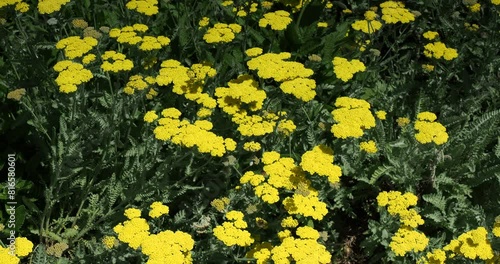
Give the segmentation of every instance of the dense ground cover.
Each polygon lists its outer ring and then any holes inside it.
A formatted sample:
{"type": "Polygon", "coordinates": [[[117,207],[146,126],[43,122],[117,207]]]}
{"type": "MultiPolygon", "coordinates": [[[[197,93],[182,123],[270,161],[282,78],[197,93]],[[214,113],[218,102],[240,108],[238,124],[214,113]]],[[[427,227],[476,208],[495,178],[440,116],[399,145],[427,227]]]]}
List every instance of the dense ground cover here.
{"type": "Polygon", "coordinates": [[[310,0],[240,1],[202,0],[107,0],[0,0],[0,115],[2,184],[0,218],[0,258],[2,263],[482,263],[498,263],[500,256],[500,53],[500,0],[345,1],[310,0]]]}

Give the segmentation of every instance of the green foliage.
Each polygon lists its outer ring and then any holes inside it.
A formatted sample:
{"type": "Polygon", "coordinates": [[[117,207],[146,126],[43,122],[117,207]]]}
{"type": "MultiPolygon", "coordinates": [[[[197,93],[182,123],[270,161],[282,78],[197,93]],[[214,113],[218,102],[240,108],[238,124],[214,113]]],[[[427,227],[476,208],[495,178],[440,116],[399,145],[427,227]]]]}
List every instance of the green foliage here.
{"type": "MultiPolygon", "coordinates": [[[[264,1],[237,1],[226,7],[220,1],[159,1],[159,14],[147,16],[127,8],[125,1],[71,1],[53,14],[40,14],[34,1],[28,1],[31,10],[23,14],[10,5],[0,8],[0,49],[0,132],[2,142],[0,168],[5,175],[8,171],[7,154],[16,153],[16,215],[15,230],[19,236],[28,237],[35,245],[31,254],[21,261],[32,263],[146,263],[148,256],[122,242],[110,249],[103,246],[103,236],[117,236],[114,227],[127,220],[123,213],[128,208],[139,208],[144,217],[156,200],[169,206],[169,215],[148,220],[152,235],[167,230],[187,232],[194,240],[193,263],[244,263],[256,260],[246,255],[253,247],[227,246],[213,234],[213,229],[226,221],[225,213],[234,210],[243,212],[253,238],[278,246],[281,242],[276,233],[283,230],[280,221],[289,214],[281,202],[292,195],[307,195],[308,189],[279,190],[280,201],[274,204],[265,203],[248,184],[240,184],[240,177],[250,171],[268,176],[262,158],[265,152],[275,151],[299,164],[304,153],[321,144],[333,149],[334,162],[343,171],[339,182],[333,183],[318,174],[304,173],[329,211],[321,220],[294,214],[300,226],[309,226],[321,232],[319,242],[332,256],[332,263],[413,263],[434,249],[442,248],[465,232],[484,226],[490,232],[500,211],[500,97],[498,41],[498,6],[483,0],[480,12],[471,12],[465,1],[411,1],[404,4],[418,16],[410,23],[383,24],[382,30],[369,34],[354,30],[351,25],[375,5],[381,22],[380,4],[367,1],[272,1],[274,6],[266,10],[264,1]],[[207,63],[217,71],[216,76],[200,81],[204,93],[216,100],[216,90],[244,73],[254,78],[267,97],[262,108],[248,113],[260,116],[285,110],[286,116],[277,118],[277,125],[291,119],[297,128],[288,136],[274,126],[274,131],[263,136],[244,137],[229,115],[216,106],[208,120],[214,125],[211,133],[236,140],[237,150],[215,157],[192,148],[154,138],[156,123],[145,122],[144,113],[173,107],[182,111],[182,119],[194,123],[197,119],[198,103],[174,92],[171,85],[155,87],[159,95],[150,100],[145,97],[146,91],[136,90],[132,96],[123,90],[133,75],[158,76],[161,62],[175,59],[187,68],[199,63],[207,63]],[[171,43],[160,50],[144,51],[133,45],[119,43],[102,29],[97,46],[90,52],[99,57],[95,63],[84,66],[94,74],[90,82],[79,84],[76,92],[66,94],[58,91],[54,64],[67,58],[55,44],[68,36],[83,36],[85,31],[72,25],[74,18],[83,19],[96,30],[102,27],[121,28],[141,22],[149,27],[147,35],[165,35],[171,43]],[[291,60],[313,70],[312,78],[316,83],[314,99],[304,102],[281,90],[280,83],[249,69],[246,49],[260,47],[264,53],[290,52],[291,60]],[[392,250],[391,241],[402,222],[378,204],[377,197],[383,191],[411,192],[419,198],[415,209],[426,222],[416,229],[430,239],[425,251],[398,256],[392,250]],[[367,100],[373,115],[380,109],[388,113],[385,119],[376,118],[375,128],[365,129],[362,137],[342,139],[333,135],[335,102],[340,96],[367,100]],[[415,123],[418,113],[433,112],[450,137],[444,145],[422,144],[416,139],[415,123]],[[421,35],[428,31],[438,31],[440,41],[457,50],[459,57],[449,61],[424,56],[424,46],[431,42],[421,35]],[[204,34],[217,23],[238,23],[243,29],[228,43],[206,43],[204,34]],[[136,65],[132,70],[115,73],[102,71],[102,56],[108,49],[121,52],[136,65]],[[334,57],[361,60],[367,68],[346,82],[339,79],[332,63],[334,57]],[[278,31],[258,26],[265,13],[287,10],[292,20],[285,30],[278,31]],[[376,143],[377,153],[362,152],[359,144],[371,140],[376,143]],[[255,153],[244,150],[243,143],[257,141],[263,148],[255,153]],[[211,202],[226,196],[230,202],[221,210],[211,202]],[[19,100],[11,97],[18,87],[27,91],[19,100]],[[207,28],[198,25],[203,16],[211,19],[207,28]],[[466,28],[465,23],[479,25],[476,31],[466,28]],[[434,66],[434,71],[423,70],[424,63],[434,66]],[[328,27],[318,28],[317,22],[328,22],[328,27]],[[408,118],[410,124],[400,124],[400,117],[408,118]],[[267,221],[267,227],[257,221],[258,217],[267,221]],[[258,8],[252,12],[251,3],[259,3],[258,8]],[[141,66],[152,61],[152,66],[147,69],[141,66]],[[246,17],[236,14],[245,9],[246,17]]],[[[489,233],[488,237],[497,257],[500,246],[499,238],[489,233]]],[[[4,204],[9,200],[7,183],[2,181],[0,199],[4,204]]],[[[0,223],[7,223],[9,216],[6,206],[1,206],[0,223]]],[[[473,260],[458,256],[449,263],[469,263],[473,260]]],[[[9,228],[0,229],[2,241],[9,235],[9,228]]]]}

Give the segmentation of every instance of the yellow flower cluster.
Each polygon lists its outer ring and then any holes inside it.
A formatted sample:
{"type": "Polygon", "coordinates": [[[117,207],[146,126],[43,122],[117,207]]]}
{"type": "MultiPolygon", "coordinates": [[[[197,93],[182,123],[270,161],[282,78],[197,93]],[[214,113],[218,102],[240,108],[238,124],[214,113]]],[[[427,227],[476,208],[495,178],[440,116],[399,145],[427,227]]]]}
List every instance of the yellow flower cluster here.
{"type": "Polygon", "coordinates": [[[60,10],[62,6],[70,2],[70,0],[42,0],[38,1],[38,10],[40,14],[50,14],[56,12],[60,10]]]}
{"type": "Polygon", "coordinates": [[[77,85],[87,82],[93,78],[93,74],[88,70],[84,68],[82,64],[78,63],[68,60],[64,60],[56,63],[53,68],[55,71],[59,72],[58,76],[55,81],[59,87],[59,91],[65,93],[69,93],[77,91],[77,85]]]}
{"type": "Polygon", "coordinates": [[[299,225],[298,221],[291,216],[289,216],[281,220],[281,226],[284,228],[294,228],[298,226],[299,225]]]}
{"type": "MultiPolygon", "coordinates": [[[[131,248],[136,249],[141,248],[142,253],[149,257],[149,261],[145,262],[150,264],[157,263],[170,263],[183,264],[192,263],[191,255],[191,251],[194,246],[194,241],[189,234],[179,231],[174,232],[169,230],[163,231],[157,234],[149,234],[150,227],[146,219],[140,217],[142,212],[138,209],[131,208],[126,210],[124,215],[129,219],[117,225],[112,229],[118,234],[118,240],[128,244],[131,248]]],[[[154,218],[164,214],[168,213],[168,206],[164,205],[160,202],[154,202],[150,207],[149,215],[154,218]]],[[[106,247],[111,248],[115,245],[115,240],[107,238],[104,242],[106,247]]]]}
{"type": "Polygon", "coordinates": [[[295,238],[291,236],[286,237],[282,240],[281,244],[271,249],[271,259],[276,263],[296,263],[319,264],[331,263],[331,254],[327,251],[326,247],[318,242],[319,232],[310,227],[299,227],[296,232],[296,235],[300,238],[295,238]]]}
{"type": "Polygon", "coordinates": [[[152,123],[153,122],[157,119],[158,119],[158,116],[154,110],[150,110],[152,111],[148,111],[144,116],[143,120],[148,123],[152,123]]]}
{"type": "Polygon", "coordinates": [[[15,240],[16,250],[15,254],[20,257],[24,257],[29,255],[33,250],[33,244],[31,241],[24,237],[17,237],[15,240]]]}
{"type": "Polygon", "coordinates": [[[288,61],[284,61],[292,56],[287,52],[282,52],[278,54],[272,53],[267,53],[253,58],[246,63],[250,70],[258,70],[257,74],[264,79],[272,79],[278,82],[282,82],[280,86],[281,90],[285,93],[294,95],[297,98],[303,101],[307,102],[313,99],[316,94],[315,90],[316,86],[315,80],[307,78],[313,75],[314,73],[311,69],[305,68],[304,65],[298,62],[288,61]]]}
{"type": "Polygon", "coordinates": [[[262,136],[273,132],[276,125],[277,120],[281,117],[285,116],[287,114],[284,112],[280,112],[277,114],[271,113],[264,111],[263,116],[257,115],[247,115],[247,112],[245,110],[241,110],[234,114],[232,118],[233,122],[238,125],[237,130],[244,136],[262,136]]]}
{"type": "Polygon", "coordinates": [[[469,231],[465,233],[460,235],[457,239],[451,240],[450,243],[443,248],[446,251],[450,251],[456,254],[462,255],[465,257],[473,260],[477,258],[484,260],[488,260],[494,258],[494,253],[491,246],[490,242],[487,237],[488,233],[484,227],[478,227],[477,229],[469,231]]]}
{"type": "Polygon", "coordinates": [[[84,29],[88,27],[88,23],[85,20],[81,19],[73,19],[71,22],[72,26],[76,28],[84,29]]]}
{"type": "Polygon", "coordinates": [[[259,142],[251,141],[252,142],[248,142],[244,143],[243,148],[245,150],[251,152],[256,152],[260,150],[261,148],[261,144],[259,142]]]}
{"type": "Polygon", "coordinates": [[[431,252],[428,252],[425,257],[420,258],[417,262],[417,264],[445,264],[446,259],[446,252],[441,249],[436,249],[431,252]]]}
{"type": "Polygon", "coordinates": [[[20,261],[19,257],[25,257],[29,255],[33,250],[34,245],[31,241],[24,237],[19,237],[15,238],[15,250],[14,254],[11,254],[10,248],[5,248],[1,246],[0,247],[0,259],[2,259],[2,263],[11,264],[16,264],[20,261]]]}
{"type": "Polygon", "coordinates": [[[495,218],[495,222],[493,228],[492,227],[492,232],[495,237],[500,237],[500,216],[498,216],[495,218]]]}
{"type": "Polygon", "coordinates": [[[240,179],[240,183],[243,184],[249,183],[253,186],[255,187],[265,181],[265,177],[261,174],[257,174],[252,171],[246,171],[240,179]]]}
{"type": "MultiPolygon", "coordinates": [[[[29,6],[27,3],[23,2],[20,0],[2,0],[4,1],[0,1],[0,8],[11,5],[16,5],[15,8],[16,11],[19,11],[23,13],[27,12],[29,10],[29,6]]],[[[1,26],[1,22],[0,24],[1,26]]]]}
{"type": "Polygon", "coordinates": [[[300,165],[303,170],[308,172],[312,174],[316,173],[321,176],[327,176],[330,183],[334,184],[339,182],[342,172],[340,167],[331,163],[335,162],[334,161],[333,150],[325,145],[317,145],[310,151],[305,152],[302,156],[300,165]]]}
{"type": "Polygon", "coordinates": [[[387,206],[387,209],[390,214],[395,216],[399,216],[401,221],[403,225],[411,227],[418,227],[416,226],[421,225],[425,222],[418,213],[413,209],[407,209],[411,206],[416,206],[418,198],[412,193],[407,193],[403,194],[397,191],[384,192],[379,193],[377,197],[377,201],[379,206],[387,206]]]}
{"type": "Polygon", "coordinates": [[[222,241],[225,245],[230,246],[238,245],[239,246],[247,246],[251,245],[254,241],[249,232],[245,230],[248,225],[243,219],[244,215],[241,211],[231,211],[225,214],[227,220],[221,225],[217,226],[212,230],[216,238],[222,241]]]}
{"type": "Polygon", "coordinates": [[[370,10],[365,11],[364,16],[365,19],[369,21],[376,20],[374,19],[378,18],[378,14],[375,12],[379,9],[376,7],[372,8],[370,8],[370,10]]]}
{"type": "Polygon", "coordinates": [[[378,119],[382,120],[386,120],[386,117],[387,113],[385,111],[381,110],[376,112],[375,111],[375,115],[376,115],[378,119]]]}
{"type": "Polygon", "coordinates": [[[12,254],[11,256],[10,249],[0,246],[0,258],[2,259],[2,263],[9,264],[18,264],[20,261],[21,260],[17,257],[13,255],[12,254]]]}
{"type": "Polygon", "coordinates": [[[471,12],[476,13],[480,11],[481,9],[481,5],[480,3],[476,3],[474,4],[468,6],[468,7],[471,12]]]}
{"type": "Polygon", "coordinates": [[[219,42],[227,43],[231,42],[236,36],[235,34],[240,33],[242,28],[239,24],[232,24],[216,23],[213,27],[208,29],[203,38],[207,43],[221,43],[219,42]]]}
{"type": "Polygon", "coordinates": [[[268,155],[273,155],[275,156],[277,152],[264,152],[262,161],[264,165],[263,170],[268,175],[267,182],[275,188],[284,188],[290,190],[297,189],[299,183],[309,183],[305,177],[303,170],[299,166],[295,165],[293,158],[287,157],[280,157],[276,160],[272,161],[269,159],[268,155]]]}
{"type": "Polygon", "coordinates": [[[141,24],[135,24],[132,26],[126,26],[122,28],[114,28],[109,31],[109,36],[112,38],[116,38],[117,42],[122,43],[133,45],[139,45],[139,49],[145,51],[158,50],[170,44],[170,40],[167,36],[156,36],[158,37],[150,36],[139,36],[138,33],[144,33],[149,29],[147,25],[141,24]]]}
{"type": "Polygon", "coordinates": [[[248,258],[255,258],[257,264],[266,264],[270,261],[271,251],[273,247],[271,243],[267,242],[262,242],[264,243],[258,243],[254,245],[250,251],[246,253],[245,257],[248,258]]]}
{"type": "Polygon", "coordinates": [[[259,84],[249,75],[241,75],[237,78],[228,82],[228,88],[224,87],[219,87],[215,89],[215,95],[218,99],[217,100],[218,106],[225,112],[231,115],[235,114],[241,110],[244,103],[252,111],[256,111],[262,109],[263,103],[266,98],[266,94],[264,90],[258,88],[259,84]]]}
{"type": "Polygon", "coordinates": [[[281,82],[301,77],[304,78],[309,77],[315,73],[310,69],[305,68],[304,65],[298,62],[288,61],[284,60],[291,58],[291,54],[287,52],[282,52],[278,54],[274,53],[267,53],[251,59],[246,63],[250,70],[258,70],[257,74],[264,79],[272,79],[278,82],[281,82]]]}
{"type": "Polygon", "coordinates": [[[257,11],[258,3],[255,3],[245,2],[245,5],[240,6],[237,8],[235,7],[231,10],[239,17],[245,17],[249,14],[244,10],[248,9],[249,13],[254,13],[257,11]],[[247,6],[250,4],[250,7],[247,6]]]}
{"type": "Polygon", "coordinates": [[[140,50],[149,51],[154,50],[158,50],[165,46],[166,46],[170,43],[170,39],[168,37],[162,36],[155,37],[151,36],[144,36],[141,44],[139,47],[140,50]]]}
{"type": "Polygon", "coordinates": [[[423,251],[427,247],[429,240],[424,234],[415,230],[410,227],[406,226],[401,226],[397,231],[393,237],[389,245],[392,251],[398,256],[404,256],[408,252],[414,251],[415,252],[423,251]]]}
{"type": "Polygon", "coordinates": [[[72,59],[80,57],[87,53],[94,47],[99,43],[95,38],[90,37],[86,37],[82,39],[78,36],[71,36],[61,40],[56,43],[56,48],[64,50],[64,54],[67,58],[72,59]]]}
{"type": "Polygon", "coordinates": [[[266,27],[270,25],[272,30],[279,30],[277,31],[285,30],[288,25],[293,21],[290,17],[290,13],[287,12],[283,10],[277,10],[279,11],[271,12],[264,14],[264,18],[259,19],[259,26],[262,27],[266,27]]]}
{"type": "Polygon", "coordinates": [[[136,24],[132,26],[126,26],[120,29],[121,28],[113,28],[109,31],[109,35],[111,38],[115,38],[119,43],[124,43],[132,45],[137,45],[135,44],[142,42],[142,37],[138,36],[137,32],[144,32],[148,30],[148,26],[141,24],[136,24]]]}
{"type": "Polygon", "coordinates": [[[427,72],[432,72],[434,70],[435,66],[433,65],[427,64],[423,64],[422,67],[423,70],[427,72]]]}
{"type": "Polygon", "coordinates": [[[438,145],[445,143],[448,139],[448,135],[446,132],[446,128],[441,124],[437,122],[434,122],[437,118],[435,114],[430,112],[422,112],[417,115],[417,120],[415,124],[414,128],[419,131],[415,136],[416,140],[421,143],[424,144],[428,143],[433,142],[438,145]]]}
{"type": "MultiPolygon", "coordinates": [[[[123,90],[125,94],[131,95],[135,93],[135,91],[142,91],[146,89],[151,85],[153,85],[156,83],[156,79],[154,77],[150,76],[144,77],[140,75],[134,75],[130,77],[129,76],[129,80],[123,90]]],[[[151,99],[157,95],[158,93],[155,89],[151,88],[147,92],[146,97],[147,99],[151,99]]]]}
{"type": "Polygon", "coordinates": [[[169,207],[165,205],[160,202],[153,202],[150,206],[151,210],[149,212],[149,216],[153,218],[158,218],[161,216],[169,213],[169,207]]]}
{"type": "MultiPolygon", "coordinates": [[[[271,9],[274,4],[273,2],[269,1],[265,1],[261,2],[261,5],[263,9],[271,9]]],[[[492,0],[495,1],[497,0],[492,0]]]]}
{"type": "Polygon", "coordinates": [[[286,158],[288,157],[281,158],[279,153],[273,151],[271,152],[264,152],[263,155],[262,161],[264,165],[263,169],[267,177],[260,174],[257,174],[251,171],[246,172],[240,179],[240,184],[250,183],[254,188],[255,194],[265,202],[271,204],[278,202],[280,198],[278,188],[284,188],[288,190],[293,190],[298,188],[300,184],[305,184],[309,186],[310,182],[306,179],[303,171],[297,166],[292,158],[286,158]]]}
{"type": "Polygon", "coordinates": [[[158,1],[156,0],[130,0],[126,5],[127,9],[131,10],[135,10],[140,13],[150,16],[154,15],[158,13],[158,1]]]}
{"type": "Polygon", "coordinates": [[[308,186],[308,194],[306,195],[295,193],[292,197],[288,197],[284,199],[283,204],[285,208],[289,214],[298,214],[302,215],[306,217],[311,217],[316,220],[322,220],[324,216],[328,213],[325,203],[319,200],[317,191],[308,186]]]}
{"type": "Polygon", "coordinates": [[[292,120],[283,120],[285,121],[280,121],[277,126],[277,131],[281,133],[286,136],[288,136],[295,131],[296,127],[292,120]]]}
{"type": "Polygon", "coordinates": [[[145,218],[136,217],[125,221],[115,226],[113,230],[118,234],[118,239],[122,242],[127,243],[131,248],[135,249],[139,248],[142,243],[149,235],[149,226],[145,218]]]}
{"type": "Polygon", "coordinates": [[[138,209],[134,208],[130,208],[125,210],[124,215],[129,219],[137,218],[141,217],[141,211],[138,209]]]}
{"type": "Polygon", "coordinates": [[[26,89],[22,88],[20,88],[9,92],[7,95],[7,99],[15,100],[16,101],[20,101],[22,97],[26,94],[26,89]]]}
{"type": "Polygon", "coordinates": [[[281,90],[285,93],[294,95],[298,99],[303,100],[301,101],[307,102],[313,99],[316,94],[315,92],[316,84],[315,80],[307,78],[298,78],[283,82],[280,86],[281,90]]]}
{"type": "Polygon", "coordinates": [[[170,230],[166,230],[156,234],[152,234],[145,238],[141,245],[141,252],[149,257],[147,264],[163,263],[184,264],[192,263],[191,251],[194,246],[194,241],[189,234],[181,231],[174,232],[170,230]]]}
{"type": "Polygon", "coordinates": [[[196,115],[201,119],[211,116],[212,112],[212,109],[204,107],[202,107],[197,111],[196,115]]]}
{"type": "MultiPolygon", "coordinates": [[[[275,0],[275,2],[280,2],[286,6],[292,7],[292,12],[295,13],[301,10],[304,5],[304,3],[307,1],[301,0],[275,0]]],[[[272,7],[272,3],[269,2],[269,6],[266,8],[270,8],[272,7]]],[[[265,4],[263,4],[267,1],[264,1],[262,5],[265,6],[265,4]]]]}
{"type": "Polygon", "coordinates": [[[435,38],[439,37],[439,33],[434,31],[425,31],[427,32],[423,33],[423,37],[426,39],[430,40],[434,40],[435,38]]]}
{"type": "Polygon", "coordinates": [[[369,129],[375,126],[375,119],[370,111],[370,104],[364,100],[346,97],[341,97],[336,99],[335,106],[339,108],[332,111],[332,113],[334,120],[339,123],[332,125],[331,131],[335,137],[345,139],[349,137],[360,138],[363,134],[363,129],[369,129]]]}
{"type": "Polygon", "coordinates": [[[181,145],[188,148],[197,147],[198,151],[202,153],[208,153],[213,156],[221,157],[228,151],[233,151],[236,147],[236,142],[230,138],[225,139],[222,137],[217,135],[210,131],[212,128],[212,123],[206,120],[198,120],[193,124],[186,120],[181,120],[179,119],[181,112],[174,108],[167,108],[162,111],[163,118],[158,119],[158,125],[154,130],[155,138],[159,140],[166,141],[168,140],[177,145],[181,145]]]}
{"type": "Polygon", "coordinates": [[[328,27],[328,23],[326,22],[318,22],[317,25],[318,28],[324,28],[328,27]]]}
{"type": "Polygon", "coordinates": [[[425,249],[429,241],[425,234],[419,232],[413,229],[424,223],[424,221],[415,209],[407,209],[411,206],[415,206],[417,203],[418,197],[411,193],[407,193],[403,194],[397,191],[384,192],[386,191],[378,193],[377,200],[379,206],[387,206],[387,211],[392,215],[399,217],[402,224],[396,233],[392,238],[390,245],[392,251],[399,256],[404,256],[407,252],[414,251],[421,251],[425,249]]]}
{"type": "Polygon", "coordinates": [[[257,186],[255,186],[254,191],[257,197],[261,198],[264,202],[271,204],[278,202],[280,198],[278,189],[268,183],[264,182],[265,183],[262,183],[257,186]]]}
{"type": "Polygon", "coordinates": [[[467,23],[464,23],[465,28],[470,31],[477,31],[479,29],[479,25],[474,23],[472,24],[465,22],[467,23]]]}
{"type": "Polygon", "coordinates": [[[199,21],[198,26],[199,24],[199,28],[205,27],[209,25],[210,19],[211,18],[205,17],[204,17],[199,21]]]}
{"type": "Polygon", "coordinates": [[[85,65],[87,65],[91,63],[96,60],[96,55],[94,54],[89,54],[85,55],[82,59],[82,63],[85,65]]]}
{"type": "Polygon", "coordinates": [[[194,64],[189,68],[182,66],[180,62],[175,60],[170,59],[162,62],[159,74],[156,78],[157,85],[168,85],[172,83],[173,87],[172,91],[177,94],[182,95],[187,99],[201,104],[204,108],[213,109],[215,108],[217,104],[216,100],[206,93],[202,93],[204,81],[208,77],[214,77],[216,74],[216,70],[208,65],[202,63],[200,64],[194,64]]]}
{"type": "Polygon", "coordinates": [[[230,203],[230,199],[227,197],[223,197],[219,199],[215,199],[210,203],[212,207],[214,207],[217,211],[222,212],[224,212],[229,204],[230,203]]]}
{"type": "Polygon", "coordinates": [[[351,27],[355,30],[363,32],[368,34],[372,34],[376,32],[380,29],[382,28],[382,23],[379,22],[381,21],[375,20],[370,21],[368,20],[355,20],[351,25],[351,27]]]}
{"type": "Polygon", "coordinates": [[[491,3],[495,5],[500,5],[500,0],[491,0],[491,3]]]}
{"type": "Polygon", "coordinates": [[[111,249],[117,246],[118,244],[118,240],[113,236],[105,236],[102,238],[102,242],[106,249],[111,249]]]}
{"type": "Polygon", "coordinates": [[[127,57],[123,54],[115,51],[105,51],[105,52],[101,57],[104,61],[101,66],[102,70],[108,72],[106,71],[116,72],[114,73],[121,71],[130,71],[134,66],[132,61],[125,58],[127,57]],[[107,61],[111,59],[113,62],[107,61]]]}
{"type": "Polygon", "coordinates": [[[333,68],[334,72],[338,78],[345,82],[353,78],[354,74],[358,72],[364,72],[366,69],[365,65],[360,61],[356,59],[349,61],[347,59],[340,57],[334,57],[333,61],[332,62],[334,66],[333,68]]]}
{"type": "Polygon", "coordinates": [[[398,126],[403,127],[409,124],[410,123],[410,119],[406,117],[399,117],[399,119],[398,117],[396,121],[398,125],[398,126]]]}
{"type": "Polygon", "coordinates": [[[316,240],[319,239],[320,235],[318,231],[313,228],[309,226],[305,226],[301,227],[298,227],[296,231],[296,236],[297,234],[300,238],[307,239],[312,239],[316,240]]]}
{"type": "Polygon", "coordinates": [[[250,57],[255,57],[262,54],[263,52],[262,48],[256,47],[248,49],[245,52],[246,55],[250,57]]]}
{"type": "Polygon", "coordinates": [[[382,23],[376,19],[378,16],[374,11],[370,10],[369,10],[364,13],[365,20],[357,20],[351,24],[351,26],[354,30],[361,31],[368,34],[371,34],[377,31],[382,27],[382,23]]]}
{"type": "Polygon", "coordinates": [[[356,40],[356,44],[360,45],[359,46],[359,50],[362,52],[364,52],[366,50],[367,46],[368,45],[372,42],[369,40],[365,40],[364,44],[361,40],[356,40]]]}
{"type": "Polygon", "coordinates": [[[438,41],[439,42],[429,43],[424,46],[424,55],[429,58],[434,58],[438,59],[443,58],[446,60],[452,60],[458,57],[458,53],[456,49],[445,47],[447,46],[443,43],[438,41]]]}
{"type": "Polygon", "coordinates": [[[369,140],[371,141],[361,142],[360,145],[360,150],[364,151],[371,154],[376,153],[378,150],[376,144],[373,140],[369,140]]]}
{"type": "Polygon", "coordinates": [[[415,20],[415,15],[405,8],[404,3],[397,1],[387,1],[380,4],[382,14],[382,19],[388,24],[394,24],[399,22],[404,23],[408,23],[415,20]]]}

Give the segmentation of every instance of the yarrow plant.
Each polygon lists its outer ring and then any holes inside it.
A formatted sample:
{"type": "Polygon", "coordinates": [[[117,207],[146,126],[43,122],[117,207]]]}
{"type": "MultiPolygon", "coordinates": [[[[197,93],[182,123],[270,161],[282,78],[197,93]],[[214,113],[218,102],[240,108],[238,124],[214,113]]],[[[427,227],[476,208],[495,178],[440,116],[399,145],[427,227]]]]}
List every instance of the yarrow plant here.
{"type": "Polygon", "coordinates": [[[498,263],[500,259],[500,215],[498,191],[500,187],[500,94],[498,49],[499,1],[382,1],[280,0],[258,1],[162,1],[152,0],[86,1],[52,0],[0,0],[0,112],[3,161],[0,166],[6,176],[0,200],[9,206],[0,208],[0,263],[13,263],[285,263],[498,263]]]}

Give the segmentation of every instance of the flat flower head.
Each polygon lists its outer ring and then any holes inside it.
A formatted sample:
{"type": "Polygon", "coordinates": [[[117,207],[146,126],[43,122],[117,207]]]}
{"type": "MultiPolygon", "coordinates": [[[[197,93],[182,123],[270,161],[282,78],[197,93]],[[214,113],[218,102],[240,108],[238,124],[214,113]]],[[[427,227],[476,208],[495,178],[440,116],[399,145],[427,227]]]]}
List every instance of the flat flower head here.
{"type": "Polygon", "coordinates": [[[158,119],[158,116],[155,111],[151,110],[152,111],[148,111],[144,116],[144,121],[148,123],[152,123],[154,120],[158,119]]]}
{"type": "Polygon", "coordinates": [[[149,216],[153,218],[157,218],[161,216],[169,213],[169,207],[165,205],[160,202],[153,202],[150,206],[151,210],[149,212],[149,216]]]}
{"type": "Polygon", "coordinates": [[[377,152],[377,148],[375,142],[372,140],[365,142],[361,142],[360,145],[360,149],[368,153],[372,154],[377,152]]]}
{"type": "Polygon", "coordinates": [[[278,11],[267,13],[263,16],[265,17],[259,20],[259,25],[260,27],[264,27],[271,26],[271,29],[281,31],[281,30],[285,30],[288,25],[293,21],[290,17],[290,13],[287,12],[283,10],[278,10],[278,11]]]}
{"type": "Polygon", "coordinates": [[[375,113],[378,119],[383,120],[387,119],[386,118],[387,113],[385,111],[379,110],[381,111],[378,111],[375,113]]]}
{"type": "Polygon", "coordinates": [[[251,57],[255,57],[262,54],[263,51],[262,48],[256,47],[255,48],[251,48],[246,50],[245,53],[247,56],[251,57]]]}
{"type": "Polygon", "coordinates": [[[347,59],[340,57],[334,57],[332,63],[334,66],[334,72],[336,76],[344,82],[346,82],[351,79],[352,79],[355,73],[360,72],[364,72],[366,69],[365,65],[360,61],[356,59],[349,61],[347,59]]]}
{"type": "Polygon", "coordinates": [[[128,208],[130,209],[126,209],[124,214],[128,219],[139,218],[141,215],[141,211],[139,209],[133,208],[128,208]]]}
{"type": "Polygon", "coordinates": [[[432,31],[428,31],[423,34],[423,37],[429,40],[433,40],[438,37],[439,37],[439,36],[438,32],[432,31]]]}
{"type": "Polygon", "coordinates": [[[31,241],[24,237],[17,237],[15,240],[15,254],[19,257],[23,257],[27,256],[33,251],[33,247],[34,245],[31,241]]]}

